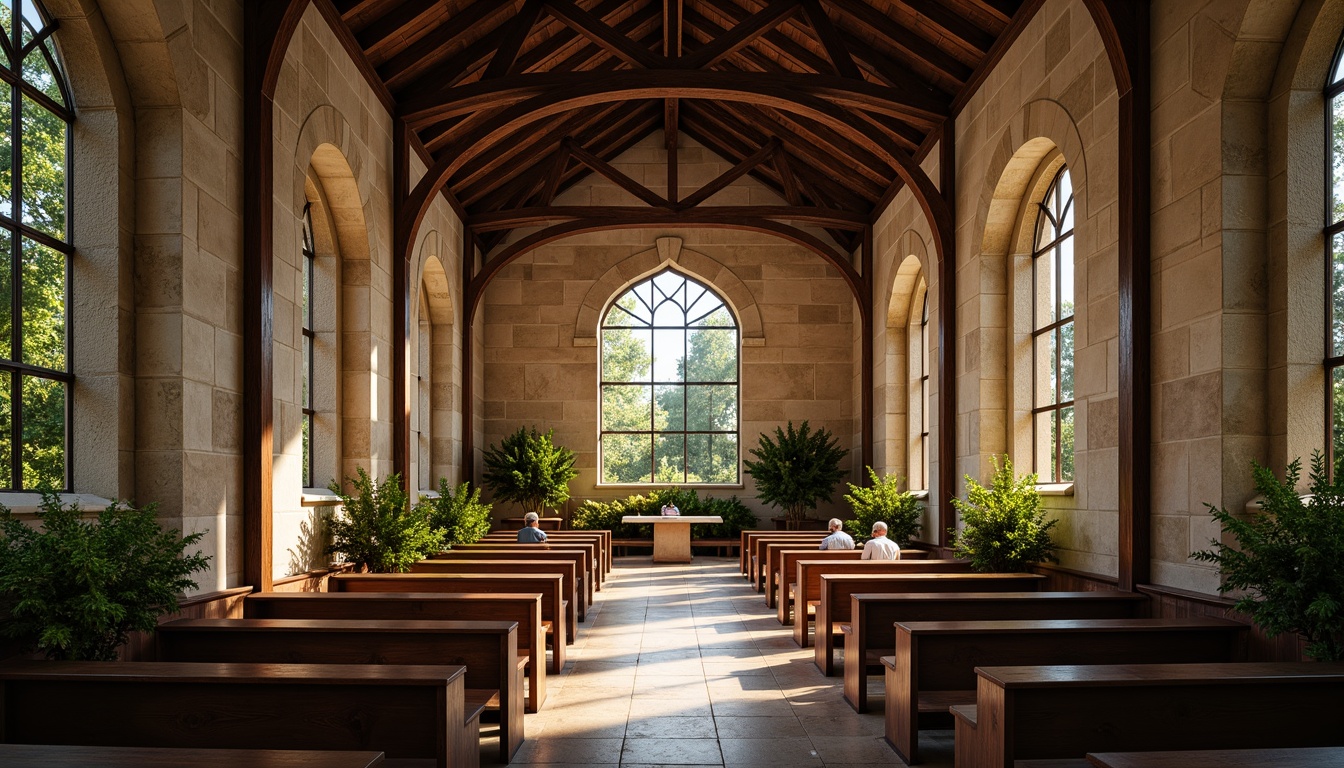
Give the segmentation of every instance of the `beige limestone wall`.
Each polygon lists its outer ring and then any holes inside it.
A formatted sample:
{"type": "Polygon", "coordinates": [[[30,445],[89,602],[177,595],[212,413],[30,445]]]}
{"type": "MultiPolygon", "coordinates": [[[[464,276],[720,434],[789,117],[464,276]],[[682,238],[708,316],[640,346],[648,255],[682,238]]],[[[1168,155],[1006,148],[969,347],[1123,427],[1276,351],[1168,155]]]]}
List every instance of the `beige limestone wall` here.
{"type": "MultiPolygon", "coordinates": [[[[852,294],[836,269],[812,252],[769,235],[736,229],[670,228],[613,230],[568,238],[534,250],[503,269],[487,289],[483,301],[483,409],[485,449],[522,425],[555,429],[557,440],[577,452],[579,477],[570,485],[576,499],[623,497],[640,489],[632,487],[605,487],[598,485],[598,349],[594,340],[601,307],[632,284],[671,263],[720,289],[735,309],[743,331],[741,429],[744,456],[759,436],[790,419],[828,428],[845,448],[854,444],[858,411],[853,388],[858,364],[853,342],[858,320],[852,294]]],[[[683,136],[678,174],[684,196],[733,165],[683,136]]],[[[612,165],[653,187],[665,178],[666,156],[657,135],[621,155],[612,165]]],[[[591,177],[557,198],[557,205],[617,202],[625,193],[603,179],[591,177]]],[[[780,203],[767,188],[745,177],[714,198],[714,204],[780,203]]],[[[744,474],[745,488],[735,491],[764,518],[775,514],[754,501],[750,479],[744,474]]],[[[856,477],[857,457],[852,454],[844,463],[850,478],[856,477]]],[[[834,505],[817,514],[837,512],[844,504],[837,492],[834,505]]]]}
{"type": "Polygon", "coordinates": [[[391,472],[391,240],[392,224],[391,119],[315,6],[306,11],[286,53],[275,94],[274,323],[274,393],[273,556],[276,577],[320,563],[325,557],[312,546],[317,513],[303,504],[301,390],[303,373],[301,299],[301,220],[304,204],[316,194],[314,226],[329,231],[331,265],[322,267],[329,279],[317,284],[335,293],[323,300],[340,308],[317,325],[319,364],[314,391],[327,398],[334,389],[331,418],[319,419],[315,482],[324,487],[330,479],[352,476],[361,466],[379,481],[391,472]]]}

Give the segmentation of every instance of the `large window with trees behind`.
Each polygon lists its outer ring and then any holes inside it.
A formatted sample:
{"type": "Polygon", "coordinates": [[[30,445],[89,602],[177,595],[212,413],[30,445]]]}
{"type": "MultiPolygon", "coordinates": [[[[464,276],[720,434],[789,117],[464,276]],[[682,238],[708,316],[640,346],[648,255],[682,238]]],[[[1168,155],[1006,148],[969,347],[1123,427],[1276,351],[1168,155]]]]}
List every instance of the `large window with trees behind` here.
{"type": "Polygon", "coordinates": [[[70,96],[51,37],[57,26],[35,0],[14,0],[0,4],[0,49],[0,123],[4,146],[0,148],[0,220],[8,262],[0,272],[0,417],[0,488],[15,490],[47,488],[58,490],[70,488],[71,405],[73,380],[68,342],[71,244],[71,224],[68,204],[70,160],[69,124],[73,117],[70,96]]]}
{"type": "Polygon", "coordinates": [[[1324,339],[1326,430],[1326,446],[1328,466],[1337,474],[1344,460],[1344,37],[1337,47],[1325,93],[1327,108],[1327,147],[1329,188],[1324,232],[1327,250],[1325,282],[1327,288],[1324,339]]]}
{"type": "Polygon", "coordinates": [[[704,285],[670,269],[635,284],[610,305],[601,326],[600,443],[601,482],[606,483],[732,484],[739,482],[739,331],[735,318],[722,299],[704,285]]]}
{"type": "Polygon", "coordinates": [[[1033,253],[1033,410],[1033,437],[1035,470],[1042,482],[1071,482],[1074,478],[1074,218],[1071,179],[1067,167],[1060,167],[1038,207],[1033,253]]]}

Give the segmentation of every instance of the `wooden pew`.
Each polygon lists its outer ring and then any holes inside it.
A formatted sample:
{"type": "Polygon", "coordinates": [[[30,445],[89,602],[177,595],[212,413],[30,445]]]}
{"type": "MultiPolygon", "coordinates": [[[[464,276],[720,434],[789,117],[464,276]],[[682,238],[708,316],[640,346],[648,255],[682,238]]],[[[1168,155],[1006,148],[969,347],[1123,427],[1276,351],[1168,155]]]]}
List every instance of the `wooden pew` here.
{"type": "Polygon", "coordinates": [[[971,573],[970,561],[956,560],[920,560],[876,561],[846,560],[841,561],[819,560],[806,557],[795,561],[795,582],[793,600],[794,640],[804,649],[812,644],[809,629],[815,621],[815,611],[820,602],[820,578],[823,573],[844,574],[918,573],[971,573]]]}
{"type": "MultiPolygon", "coordinates": [[[[886,687],[886,739],[908,764],[918,762],[918,728],[921,713],[945,713],[952,704],[975,704],[976,666],[1050,663],[1083,664],[1226,662],[1246,660],[1249,626],[1237,622],[1208,618],[1174,619],[1123,618],[911,622],[895,624],[895,656],[882,656],[886,687]]],[[[851,673],[849,649],[846,645],[845,697],[859,712],[866,711],[866,676],[851,673]]],[[[1090,608],[1130,606],[1134,603],[1092,601],[1090,608]]],[[[856,671],[864,665],[853,664],[856,671]]]]}
{"type": "Polygon", "coordinates": [[[465,699],[497,712],[500,718],[499,761],[508,764],[524,741],[524,685],[518,650],[518,623],[509,621],[404,621],[257,619],[183,619],[160,625],[155,634],[159,661],[175,662],[259,662],[263,663],[460,665],[465,667],[465,699]]]}
{"type": "Polygon", "coordinates": [[[0,732],[5,742],[103,746],[136,746],[205,748],[381,750],[391,759],[432,759],[439,768],[479,765],[479,722],[468,718],[463,695],[465,670],[459,666],[23,661],[0,664],[0,732]]]}
{"type": "MultiPolygon", "coordinates": [[[[444,559],[456,557],[474,558],[474,553],[488,552],[493,553],[522,553],[537,559],[567,559],[563,555],[546,553],[566,553],[571,557],[578,553],[577,573],[584,574],[588,585],[588,605],[593,603],[593,592],[600,591],[604,576],[601,568],[599,545],[593,542],[574,541],[566,543],[525,544],[504,542],[482,542],[466,545],[458,545],[451,550],[432,555],[427,559],[444,559]]],[[[491,558],[503,556],[492,553],[491,558]]]]}
{"type": "Polygon", "coordinates": [[[1098,753],[1086,755],[1089,763],[1097,768],[1263,768],[1270,765],[1279,768],[1338,768],[1344,764],[1344,747],[1310,747],[1236,750],[1202,750],[1098,753]]]}
{"type": "Polygon", "coordinates": [[[826,536],[814,533],[809,537],[788,536],[784,537],[766,536],[756,537],[751,540],[749,545],[751,550],[750,578],[753,589],[759,592],[763,592],[766,579],[768,566],[766,546],[773,543],[786,544],[795,544],[797,549],[816,548],[826,536]]]}
{"type": "Polygon", "coordinates": [[[818,533],[813,531],[801,532],[750,530],[744,530],[739,533],[740,541],[739,552],[740,570],[744,578],[750,579],[750,572],[751,554],[750,549],[751,543],[755,538],[769,535],[778,537],[783,536],[805,537],[812,538],[818,533]]]}
{"type": "MultiPolygon", "coordinates": [[[[612,562],[612,536],[610,531],[604,530],[581,531],[571,530],[563,531],[548,531],[548,544],[552,545],[579,542],[586,542],[595,544],[599,549],[603,563],[604,575],[610,573],[612,562]]],[[[506,543],[517,544],[515,531],[491,533],[477,542],[481,544],[490,543],[506,543]]]]}
{"type": "Polygon", "coordinates": [[[195,768],[372,768],[385,765],[383,752],[372,751],[209,749],[137,747],[100,747],[55,745],[0,744],[0,765],[30,768],[179,768],[186,765],[195,768]]]}
{"type": "Polygon", "coordinates": [[[328,580],[328,590],[332,592],[415,593],[449,593],[526,594],[541,593],[542,625],[551,640],[550,645],[552,650],[550,672],[557,674],[564,669],[566,653],[566,622],[568,606],[563,598],[563,576],[559,573],[541,574],[352,574],[334,574],[328,580]]]}
{"type": "Polygon", "coordinates": [[[533,560],[520,556],[504,560],[451,558],[420,561],[412,565],[410,574],[503,574],[546,575],[558,572],[562,577],[562,593],[567,604],[566,643],[571,645],[576,641],[577,625],[580,615],[586,616],[586,592],[572,560],[533,560]]]}
{"type": "Polygon", "coordinates": [[[956,766],[974,768],[1008,768],[1018,760],[1081,760],[1089,752],[1342,746],[1344,735],[1344,662],[1260,662],[1250,663],[995,666],[977,667],[977,704],[954,706],[956,766]]]}
{"type": "Polygon", "coordinates": [[[820,577],[820,600],[817,608],[814,658],[816,666],[826,676],[834,676],[835,635],[850,624],[851,596],[857,593],[1015,592],[1036,590],[1045,577],[1035,574],[1019,573],[1009,574],[977,573],[926,573],[846,574],[823,573],[820,577]]]}
{"type": "MultiPolygon", "coordinates": [[[[798,559],[862,561],[862,548],[847,550],[820,550],[816,547],[801,547],[791,544],[772,543],[765,546],[767,564],[766,569],[765,590],[767,607],[776,609],[782,624],[791,624],[792,593],[788,587],[796,581],[795,564],[798,559]],[[786,563],[786,555],[791,553],[795,556],[786,563]]],[[[927,560],[927,552],[916,550],[902,550],[900,560],[906,562],[927,560]]]]}
{"type": "Polygon", "coordinates": [[[514,622],[518,624],[518,655],[525,668],[528,683],[526,711],[536,713],[546,698],[545,638],[541,614],[542,594],[456,594],[444,593],[422,594],[360,593],[283,593],[270,592],[248,595],[243,602],[244,617],[248,619],[315,619],[397,621],[437,621],[486,620],[514,622]]]}

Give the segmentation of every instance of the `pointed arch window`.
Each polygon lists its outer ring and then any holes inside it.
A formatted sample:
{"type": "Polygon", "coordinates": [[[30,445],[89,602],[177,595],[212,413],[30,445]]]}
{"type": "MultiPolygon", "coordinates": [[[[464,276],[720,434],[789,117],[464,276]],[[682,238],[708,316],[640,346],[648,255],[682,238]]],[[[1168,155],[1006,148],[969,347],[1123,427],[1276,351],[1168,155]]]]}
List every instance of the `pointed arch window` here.
{"type": "Polygon", "coordinates": [[[929,375],[928,367],[929,329],[928,296],[926,290],[921,303],[921,311],[917,335],[914,340],[912,352],[916,361],[911,367],[915,377],[911,389],[913,399],[909,412],[918,414],[918,423],[913,431],[913,435],[917,443],[911,452],[912,460],[918,462],[918,467],[911,469],[909,482],[911,490],[927,490],[929,486],[928,470],[929,460],[929,407],[928,403],[929,375]]]}
{"type": "Polygon", "coordinates": [[[1326,304],[1324,338],[1326,452],[1329,467],[1336,473],[1344,461],[1344,38],[1340,39],[1335,53],[1325,91],[1327,122],[1327,148],[1329,189],[1324,231],[1327,250],[1325,281],[1326,304]]]}
{"type": "Polygon", "coordinates": [[[314,320],[314,300],[313,293],[315,281],[314,269],[316,258],[311,210],[312,204],[307,203],[303,212],[301,280],[302,359],[300,363],[303,367],[301,400],[302,426],[302,475],[304,488],[315,487],[314,466],[314,420],[316,413],[314,406],[315,343],[316,339],[314,320]]]}
{"type": "Polygon", "coordinates": [[[1033,318],[1032,322],[1033,376],[1033,444],[1035,448],[1035,470],[1042,482],[1071,482],[1074,478],[1074,217],[1071,177],[1066,166],[1060,166],[1038,206],[1033,252],[1033,318]]]}
{"type": "Polygon", "coordinates": [[[12,490],[47,488],[66,491],[71,487],[72,389],[74,384],[69,343],[69,308],[71,291],[70,143],[70,123],[74,118],[68,86],[51,38],[57,24],[35,0],[13,0],[0,5],[0,141],[0,231],[7,260],[0,272],[0,488],[12,490]]]}
{"type": "Polygon", "coordinates": [[[600,398],[600,475],[602,483],[735,484],[739,482],[739,427],[740,335],[737,321],[724,301],[704,284],[669,269],[632,286],[611,304],[601,324],[600,398]]]}

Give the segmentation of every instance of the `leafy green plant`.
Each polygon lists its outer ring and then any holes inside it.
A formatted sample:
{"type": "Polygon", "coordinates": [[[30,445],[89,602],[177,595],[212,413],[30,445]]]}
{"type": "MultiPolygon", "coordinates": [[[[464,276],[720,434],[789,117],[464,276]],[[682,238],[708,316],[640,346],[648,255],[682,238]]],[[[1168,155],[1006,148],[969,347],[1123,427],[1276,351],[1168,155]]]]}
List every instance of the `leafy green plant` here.
{"type": "Polygon", "coordinates": [[[954,529],[956,557],[970,559],[974,570],[982,572],[1010,573],[1024,571],[1029,564],[1041,562],[1057,562],[1050,533],[1058,521],[1047,520],[1036,488],[1037,476],[1031,473],[1015,480],[1011,461],[1005,456],[1001,465],[996,458],[993,462],[995,468],[990,487],[986,488],[967,475],[967,502],[955,498],[951,501],[963,520],[963,528],[958,534],[954,529]]]}
{"type": "Polygon", "coordinates": [[[483,482],[499,500],[519,503],[525,513],[534,512],[541,515],[546,507],[556,507],[569,499],[569,482],[579,473],[574,469],[575,453],[553,442],[553,429],[541,434],[534,428],[522,428],[502,440],[498,448],[492,445],[484,455],[485,470],[483,482]]]}
{"type": "Polygon", "coordinates": [[[1282,482],[1269,469],[1253,462],[1254,487],[1263,497],[1262,508],[1246,519],[1208,504],[1210,513],[1237,542],[1234,547],[1213,539],[1212,549],[1192,553],[1192,559],[1217,564],[1222,577],[1221,593],[1246,590],[1235,602],[1235,609],[1246,614],[1270,636],[1294,631],[1307,641],[1307,654],[1318,661],[1344,661],[1344,540],[1344,476],[1338,474],[1330,480],[1321,452],[1312,453],[1309,497],[1303,499],[1296,490],[1301,470],[1300,459],[1289,464],[1282,482]]]}
{"type": "Polygon", "coordinates": [[[576,510],[571,519],[571,527],[583,530],[611,530],[615,538],[652,538],[651,527],[646,525],[627,525],[620,522],[624,515],[657,516],[666,503],[674,503],[683,515],[721,516],[724,522],[719,524],[692,524],[691,531],[692,538],[729,538],[737,536],[743,529],[756,528],[756,516],[735,496],[726,499],[714,497],[701,498],[694,489],[674,488],[655,489],[647,496],[637,494],[621,499],[606,501],[588,500],[576,510]]]}
{"type": "Polygon", "coordinates": [[[130,632],[154,632],[159,616],[177,611],[180,593],[198,587],[189,575],[207,569],[209,558],[198,551],[189,555],[184,552],[201,541],[202,532],[182,537],[177,529],[165,531],[156,520],[156,505],[139,508],[114,502],[93,519],[85,519],[77,505],[63,505],[56,494],[44,491],[37,515],[41,529],[29,526],[0,505],[0,612],[8,617],[2,624],[5,637],[20,639],[51,659],[115,661],[118,648],[127,642],[130,632]]]}
{"type": "Polygon", "coordinates": [[[343,553],[347,560],[376,573],[405,572],[414,563],[443,548],[445,532],[430,525],[428,506],[423,504],[410,505],[408,496],[402,488],[399,475],[394,473],[377,486],[363,468],[358,468],[356,478],[348,478],[354,490],[354,495],[347,495],[334,481],[328,488],[342,499],[342,511],[330,521],[333,542],[327,551],[343,553]]]}
{"type": "Polygon", "coordinates": [[[900,544],[916,537],[920,533],[922,510],[919,501],[910,492],[899,489],[903,479],[893,474],[879,475],[870,467],[865,467],[873,484],[869,488],[847,484],[850,490],[844,497],[853,509],[854,519],[845,522],[844,527],[857,540],[862,541],[870,538],[873,522],[884,521],[888,527],[887,537],[900,544]]]}
{"type": "Polygon", "coordinates": [[[824,428],[813,432],[805,419],[798,429],[789,421],[786,430],[776,427],[774,440],[762,432],[758,446],[749,452],[758,460],[744,460],[745,471],[755,480],[758,499],[783,510],[790,525],[796,525],[823,500],[831,501],[835,485],[844,477],[839,464],[848,451],[839,447],[831,432],[824,428]]]}
{"type": "Polygon", "coordinates": [[[438,498],[425,500],[431,527],[444,531],[444,546],[475,543],[490,532],[491,525],[491,505],[480,501],[480,488],[471,489],[469,482],[463,482],[455,489],[442,477],[438,489],[438,498]]]}

